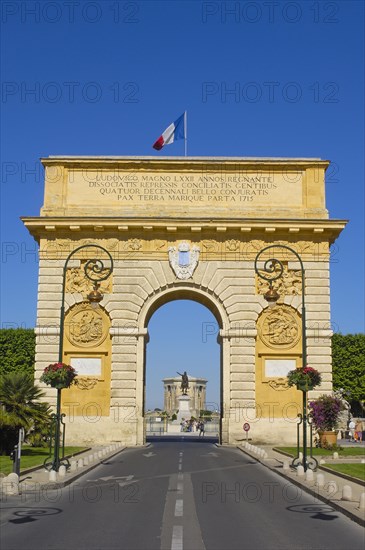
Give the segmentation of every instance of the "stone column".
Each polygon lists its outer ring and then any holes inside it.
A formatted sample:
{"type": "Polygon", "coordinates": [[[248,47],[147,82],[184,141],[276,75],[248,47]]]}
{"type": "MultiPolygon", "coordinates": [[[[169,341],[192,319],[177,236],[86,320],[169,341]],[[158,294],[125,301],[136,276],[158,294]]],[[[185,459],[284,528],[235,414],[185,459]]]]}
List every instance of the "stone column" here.
{"type": "Polygon", "coordinates": [[[143,361],[144,355],[145,339],[149,337],[147,329],[136,329],[120,327],[112,327],[110,331],[113,338],[112,353],[111,396],[111,415],[117,416],[119,423],[118,429],[121,431],[122,436],[121,440],[127,444],[138,445],[143,444],[144,435],[143,396],[144,396],[143,377],[136,374],[142,370],[137,368],[138,361],[143,361]],[[112,410],[116,408],[121,409],[117,412],[112,410]]]}
{"type": "Polygon", "coordinates": [[[220,330],[220,336],[223,348],[223,405],[224,407],[222,425],[222,440],[224,443],[233,442],[238,434],[242,433],[242,423],[247,419],[247,415],[255,418],[255,347],[257,330],[252,328],[240,329],[220,330]],[[224,366],[229,365],[230,369],[224,366]]]}

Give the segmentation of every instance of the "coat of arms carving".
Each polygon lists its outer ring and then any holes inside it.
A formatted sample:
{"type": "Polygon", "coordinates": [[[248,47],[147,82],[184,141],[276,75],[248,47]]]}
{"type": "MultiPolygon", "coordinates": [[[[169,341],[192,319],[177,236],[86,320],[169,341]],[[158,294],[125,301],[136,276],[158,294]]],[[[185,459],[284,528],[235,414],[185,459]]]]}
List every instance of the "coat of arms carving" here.
{"type": "Polygon", "coordinates": [[[199,258],[200,250],[198,246],[193,246],[192,249],[187,242],[181,242],[177,247],[173,246],[168,248],[169,262],[178,279],[185,280],[191,278],[197,266],[199,258]]]}

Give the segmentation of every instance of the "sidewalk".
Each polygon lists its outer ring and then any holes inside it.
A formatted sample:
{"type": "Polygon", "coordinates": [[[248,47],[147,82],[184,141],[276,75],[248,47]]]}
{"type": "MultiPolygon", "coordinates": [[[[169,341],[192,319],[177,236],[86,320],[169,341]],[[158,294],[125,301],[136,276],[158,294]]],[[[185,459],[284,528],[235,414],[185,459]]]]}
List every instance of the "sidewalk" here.
{"type": "MultiPolygon", "coordinates": [[[[290,469],[292,459],[278,452],[273,450],[272,446],[258,446],[244,444],[237,446],[241,451],[250,456],[265,466],[291,482],[306,492],[316,497],[330,506],[334,509],[340,511],[362,526],[365,526],[365,483],[360,480],[356,481],[352,479],[342,477],[336,473],[325,469],[325,465],[319,465],[312,481],[307,481],[305,476],[298,476],[297,471],[290,469]],[[318,486],[317,479],[319,473],[324,475],[324,483],[323,487],[318,486]],[[350,487],[350,489],[346,489],[344,494],[344,486],[350,487]],[[362,507],[360,508],[360,499],[362,499],[362,507]],[[350,494],[351,498],[347,500],[350,494]]],[[[351,459],[339,459],[335,460],[330,457],[325,457],[326,463],[342,463],[351,459]]],[[[363,457],[359,457],[355,460],[350,461],[360,463],[363,457]]]]}
{"type": "MultiPolygon", "coordinates": [[[[36,469],[25,470],[21,471],[19,478],[19,494],[35,493],[44,489],[56,489],[64,487],[70,484],[86,473],[92,470],[100,464],[123,451],[126,447],[121,444],[114,444],[106,447],[100,446],[94,447],[73,457],[68,459],[70,462],[70,468],[63,476],[53,471],[51,475],[55,476],[55,480],[50,480],[50,472],[43,467],[36,469]]],[[[7,477],[0,479],[0,494],[7,495],[6,491],[4,487],[7,477]]]]}

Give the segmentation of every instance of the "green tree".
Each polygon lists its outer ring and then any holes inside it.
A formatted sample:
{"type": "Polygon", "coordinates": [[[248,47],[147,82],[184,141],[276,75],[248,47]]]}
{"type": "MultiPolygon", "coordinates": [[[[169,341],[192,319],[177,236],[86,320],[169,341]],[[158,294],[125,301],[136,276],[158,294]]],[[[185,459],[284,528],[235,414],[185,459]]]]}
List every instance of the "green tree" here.
{"type": "Polygon", "coordinates": [[[338,334],[334,334],[332,338],[333,385],[335,390],[343,389],[352,405],[359,403],[363,403],[365,399],[365,334],[350,334],[346,335],[338,334]]]}
{"type": "Polygon", "coordinates": [[[210,422],[212,419],[212,411],[210,410],[202,410],[204,409],[200,410],[200,418],[203,418],[206,422],[210,422]]]}
{"type": "Polygon", "coordinates": [[[27,435],[36,429],[41,430],[49,423],[50,417],[50,409],[47,403],[38,401],[45,395],[39,387],[35,386],[31,375],[23,372],[5,374],[0,377],[0,426],[2,433],[0,445],[0,454],[9,453],[17,442],[19,429],[23,427],[27,435]]]}
{"type": "Polygon", "coordinates": [[[32,375],[34,371],[35,351],[35,335],[33,329],[0,329],[0,355],[1,359],[0,364],[0,375],[13,372],[24,372],[32,375]]]}

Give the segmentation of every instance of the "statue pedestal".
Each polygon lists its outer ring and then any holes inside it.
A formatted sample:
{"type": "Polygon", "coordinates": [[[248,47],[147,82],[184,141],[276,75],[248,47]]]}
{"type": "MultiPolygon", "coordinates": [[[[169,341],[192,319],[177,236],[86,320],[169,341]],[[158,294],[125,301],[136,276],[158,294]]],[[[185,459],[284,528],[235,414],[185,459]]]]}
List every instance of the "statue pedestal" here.
{"type": "Polygon", "coordinates": [[[187,395],[182,395],[178,397],[179,407],[179,411],[177,417],[177,423],[178,421],[179,425],[183,418],[186,419],[190,419],[191,415],[190,406],[190,397],[187,395]]]}

